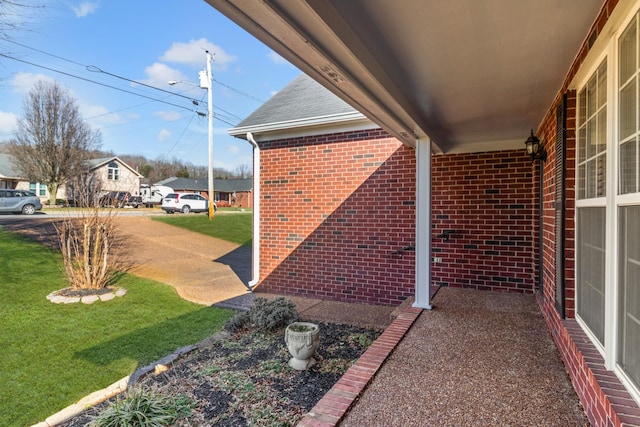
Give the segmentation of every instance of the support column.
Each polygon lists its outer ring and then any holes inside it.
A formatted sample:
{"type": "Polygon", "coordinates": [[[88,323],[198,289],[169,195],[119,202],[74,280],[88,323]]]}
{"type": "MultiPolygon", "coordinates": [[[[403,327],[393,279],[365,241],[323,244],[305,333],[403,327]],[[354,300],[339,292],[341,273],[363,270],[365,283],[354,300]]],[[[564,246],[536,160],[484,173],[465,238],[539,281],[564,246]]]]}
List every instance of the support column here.
{"type": "Polygon", "coordinates": [[[432,309],[430,294],[431,276],[431,237],[432,233],[431,214],[431,143],[430,138],[426,137],[416,140],[416,211],[415,276],[415,300],[413,306],[419,308],[432,309]]]}

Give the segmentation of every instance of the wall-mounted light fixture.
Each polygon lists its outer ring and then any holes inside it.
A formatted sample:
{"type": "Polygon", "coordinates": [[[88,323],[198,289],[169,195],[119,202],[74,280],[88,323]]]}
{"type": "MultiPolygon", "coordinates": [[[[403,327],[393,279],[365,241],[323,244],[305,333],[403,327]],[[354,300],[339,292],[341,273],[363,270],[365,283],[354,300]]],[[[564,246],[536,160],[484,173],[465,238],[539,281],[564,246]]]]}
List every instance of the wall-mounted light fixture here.
{"type": "Polygon", "coordinates": [[[547,154],[545,150],[541,147],[539,139],[533,134],[533,130],[531,130],[531,134],[525,142],[527,154],[531,156],[532,164],[537,158],[545,162],[547,158],[547,154]]]}

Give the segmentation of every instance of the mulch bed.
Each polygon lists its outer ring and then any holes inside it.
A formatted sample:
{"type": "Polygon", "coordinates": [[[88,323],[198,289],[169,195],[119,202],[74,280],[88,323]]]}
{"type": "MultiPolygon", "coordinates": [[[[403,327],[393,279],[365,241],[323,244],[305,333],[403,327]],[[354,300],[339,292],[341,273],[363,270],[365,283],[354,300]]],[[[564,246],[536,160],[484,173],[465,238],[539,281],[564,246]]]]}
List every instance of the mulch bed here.
{"type": "MultiPolygon", "coordinates": [[[[152,375],[143,378],[134,386],[152,389],[163,395],[177,396],[189,402],[190,413],[176,425],[185,426],[293,426],[316,404],[379,335],[383,331],[343,325],[320,323],[321,344],[316,354],[317,363],[307,371],[295,371],[287,365],[290,356],[284,343],[284,330],[273,333],[252,331],[230,336],[225,339],[212,341],[205,347],[190,353],[174,362],[168,370],[156,376],[152,375]]],[[[76,427],[89,425],[94,417],[120,397],[115,397],[92,408],[65,423],[63,427],[76,427]]]]}

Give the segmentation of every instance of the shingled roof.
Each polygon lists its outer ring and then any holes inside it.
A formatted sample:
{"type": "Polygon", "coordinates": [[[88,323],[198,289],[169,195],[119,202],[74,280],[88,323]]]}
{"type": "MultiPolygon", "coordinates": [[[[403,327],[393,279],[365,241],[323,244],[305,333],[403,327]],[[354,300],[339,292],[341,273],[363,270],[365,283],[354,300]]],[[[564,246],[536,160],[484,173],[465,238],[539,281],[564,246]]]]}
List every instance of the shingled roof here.
{"type": "Polygon", "coordinates": [[[356,110],[314,80],[302,73],[239,124],[238,127],[243,127],[296,120],[331,115],[356,112],[356,110]]]}
{"type": "Polygon", "coordinates": [[[17,179],[21,178],[20,173],[17,168],[13,162],[13,158],[10,154],[0,153],[0,177],[4,178],[17,179]]]}

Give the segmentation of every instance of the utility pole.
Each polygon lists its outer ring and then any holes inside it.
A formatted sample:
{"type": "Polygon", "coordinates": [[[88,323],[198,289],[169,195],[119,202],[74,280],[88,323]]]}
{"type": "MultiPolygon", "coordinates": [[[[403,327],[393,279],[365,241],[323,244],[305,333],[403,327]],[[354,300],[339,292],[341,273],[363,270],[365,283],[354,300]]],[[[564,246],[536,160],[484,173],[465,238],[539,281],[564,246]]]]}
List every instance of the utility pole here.
{"type": "Polygon", "coordinates": [[[212,79],[211,64],[213,57],[209,51],[206,51],[206,72],[200,72],[200,88],[207,88],[208,102],[208,175],[209,215],[209,219],[213,221],[215,209],[214,206],[215,201],[215,197],[213,179],[213,113],[212,90],[212,79]]]}

